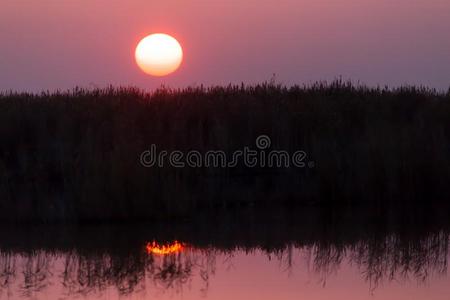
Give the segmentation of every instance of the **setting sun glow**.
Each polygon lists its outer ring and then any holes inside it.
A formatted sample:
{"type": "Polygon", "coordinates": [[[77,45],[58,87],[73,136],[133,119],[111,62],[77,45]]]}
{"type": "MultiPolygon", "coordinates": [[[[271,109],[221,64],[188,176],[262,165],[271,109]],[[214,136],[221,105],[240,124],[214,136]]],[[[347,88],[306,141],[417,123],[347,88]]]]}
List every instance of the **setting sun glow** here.
{"type": "Polygon", "coordinates": [[[147,243],[146,247],[147,253],[152,254],[162,255],[166,255],[178,253],[182,251],[186,247],[181,243],[177,241],[176,241],[171,244],[167,244],[161,245],[154,241],[150,243],[147,243]]]}
{"type": "Polygon", "coordinates": [[[155,76],[165,76],[177,70],[182,62],[183,54],[181,46],[176,39],[166,34],[160,33],[151,34],[140,41],[136,48],[135,57],[137,64],[141,70],[150,75],[155,76]]]}

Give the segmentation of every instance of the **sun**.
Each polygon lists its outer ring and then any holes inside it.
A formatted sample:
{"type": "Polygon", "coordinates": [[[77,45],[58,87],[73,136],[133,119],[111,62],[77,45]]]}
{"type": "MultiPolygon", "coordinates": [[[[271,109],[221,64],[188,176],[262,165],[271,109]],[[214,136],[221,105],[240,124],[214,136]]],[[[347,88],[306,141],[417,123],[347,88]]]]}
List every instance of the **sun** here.
{"type": "Polygon", "coordinates": [[[143,72],[153,76],[165,76],[177,70],[181,64],[183,57],[182,47],[177,40],[169,35],[162,33],[155,33],[143,38],[136,47],[135,54],[136,63],[143,72]]]}

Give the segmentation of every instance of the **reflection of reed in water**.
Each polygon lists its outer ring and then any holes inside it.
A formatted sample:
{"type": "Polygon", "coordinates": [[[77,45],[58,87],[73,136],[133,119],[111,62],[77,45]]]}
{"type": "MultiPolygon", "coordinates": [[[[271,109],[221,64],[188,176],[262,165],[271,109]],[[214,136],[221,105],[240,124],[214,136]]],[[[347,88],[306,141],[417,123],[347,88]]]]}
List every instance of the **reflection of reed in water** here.
{"type": "Polygon", "coordinates": [[[343,245],[324,243],[318,244],[308,248],[308,252],[313,262],[314,271],[321,274],[324,280],[328,274],[335,272],[341,263],[346,259],[352,264],[356,264],[364,277],[364,279],[370,283],[372,287],[376,287],[384,280],[388,281],[414,278],[420,282],[426,281],[429,276],[433,274],[442,275],[446,273],[447,269],[449,249],[449,234],[442,232],[438,232],[421,239],[404,239],[400,238],[396,235],[390,235],[381,239],[375,239],[358,241],[350,245],[343,245]]]}
{"type": "Polygon", "coordinates": [[[194,274],[197,274],[202,280],[206,289],[208,285],[209,276],[215,272],[215,256],[216,250],[201,250],[190,249],[177,254],[162,256],[158,256],[154,257],[154,263],[151,272],[149,272],[151,279],[157,288],[164,290],[171,289],[175,289],[176,292],[181,291],[183,285],[189,282],[194,274]]]}
{"type": "Polygon", "coordinates": [[[155,289],[164,290],[174,290],[179,291],[186,282],[193,276],[196,270],[200,273],[209,272],[212,268],[210,265],[213,261],[209,252],[205,253],[196,251],[186,251],[188,252],[174,254],[163,256],[158,256],[142,252],[136,255],[115,256],[101,255],[88,255],[86,256],[74,255],[64,257],[64,269],[62,279],[63,286],[67,288],[69,294],[81,294],[85,295],[91,293],[100,292],[109,287],[116,287],[120,295],[125,295],[143,290],[148,282],[153,283],[155,289]]]}
{"type": "Polygon", "coordinates": [[[21,281],[18,284],[17,289],[20,294],[25,297],[30,297],[33,293],[41,291],[48,287],[51,282],[53,262],[51,254],[41,251],[37,251],[33,253],[24,255],[11,253],[6,253],[2,252],[0,255],[0,296],[2,296],[3,292],[11,293],[10,287],[16,283],[16,279],[21,277],[21,281]]]}
{"type": "Polygon", "coordinates": [[[66,253],[56,253],[41,251],[26,253],[0,252],[0,298],[6,293],[15,295],[19,294],[24,297],[29,297],[55,284],[60,284],[64,293],[69,296],[78,294],[85,296],[89,294],[101,293],[111,287],[115,287],[120,295],[126,295],[143,290],[148,282],[153,283],[155,289],[180,291],[184,284],[197,274],[204,282],[207,288],[209,275],[214,273],[215,265],[215,250],[188,250],[182,253],[173,254],[162,256],[142,252],[137,254],[123,255],[114,255],[90,253],[86,254],[74,252],[66,253]]]}
{"type": "MultiPolygon", "coordinates": [[[[150,253],[143,249],[134,253],[85,252],[76,250],[65,252],[37,251],[20,253],[1,251],[0,256],[0,297],[6,293],[27,297],[52,285],[60,285],[63,292],[67,295],[101,293],[112,287],[116,288],[119,294],[126,295],[150,288],[160,291],[173,291],[178,292],[197,275],[203,282],[205,291],[208,287],[209,278],[215,273],[216,257],[223,255],[231,257],[239,250],[248,251],[252,248],[238,247],[231,249],[224,249],[208,247],[200,248],[190,247],[178,253],[167,255],[157,255],[150,253]]],[[[314,271],[320,274],[324,280],[343,263],[352,263],[358,266],[364,279],[376,287],[381,281],[398,280],[409,278],[414,278],[421,282],[426,281],[431,274],[443,275],[447,269],[449,233],[438,232],[419,239],[400,238],[396,235],[357,241],[353,243],[320,242],[287,244],[281,248],[267,248],[261,251],[277,258],[283,263],[283,267],[293,268],[293,261],[299,253],[308,255],[314,271]]]]}
{"type": "Polygon", "coordinates": [[[85,295],[90,293],[101,292],[110,286],[115,286],[120,294],[128,294],[139,288],[139,283],[143,280],[145,273],[145,266],[152,263],[144,256],[111,256],[107,254],[93,254],[85,255],[77,253],[72,253],[68,255],[63,254],[62,259],[64,267],[61,276],[61,282],[69,294],[81,294],[85,295]]]}

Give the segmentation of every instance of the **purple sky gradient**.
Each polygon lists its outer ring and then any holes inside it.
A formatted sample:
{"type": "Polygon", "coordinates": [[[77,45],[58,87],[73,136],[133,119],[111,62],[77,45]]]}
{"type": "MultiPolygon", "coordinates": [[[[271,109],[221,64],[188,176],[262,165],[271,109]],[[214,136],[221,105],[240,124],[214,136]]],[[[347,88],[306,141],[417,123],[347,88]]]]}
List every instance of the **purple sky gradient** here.
{"type": "Polygon", "coordinates": [[[288,84],[301,84],[321,80],[331,80],[340,76],[372,85],[380,84],[394,86],[405,84],[421,84],[445,90],[450,86],[450,1],[446,0],[218,0],[191,1],[175,0],[154,1],[142,0],[119,1],[111,0],[43,1],[1,0],[0,12],[0,90],[39,91],[43,90],[69,89],[75,86],[90,87],[102,87],[106,85],[132,85],[150,90],[163,84],[173,87],[204,84],[253,83],[269,80],[275,72],[277,82],[288,84]],[[134,61],[134,49],[141,38],[153,32],[165,32],[177,38],[183,46],[185,58],[181,68],[172,75],[162,78],[150,77],[139,70],[134,61]]]}

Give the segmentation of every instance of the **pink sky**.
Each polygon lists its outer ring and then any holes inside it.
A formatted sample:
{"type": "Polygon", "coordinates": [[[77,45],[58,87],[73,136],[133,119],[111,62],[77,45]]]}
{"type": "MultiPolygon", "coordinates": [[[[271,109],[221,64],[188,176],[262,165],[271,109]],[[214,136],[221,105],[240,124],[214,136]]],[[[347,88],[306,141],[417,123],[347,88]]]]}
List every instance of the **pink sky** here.
{"type": "Polygon", "coordinates": [[[133,85],[148,89],[164,84],[174,87],[203,84],[252,83],[269,80],[275,72],[277,81],[288,84],[334,79],[339,76],[372,85],[379,84],[399,85],[405,83],[420,84],[443,89],[450,87],[450,2],[446,0],[220,0],[189,1],[177,0],[151,1],[145,0],[115,1],[107,0],[49,1],[6,1],[1,2],[0,15],[0,90],[22,90],[65,89],[77,86],[133,85]],[[175,73],[162,79],[150,77],[139,70],[134,62],[133,51],[139,39],[152,32],[165,32],[177,38],[184,48],[185,58],[181,68],[175,73]]]}

